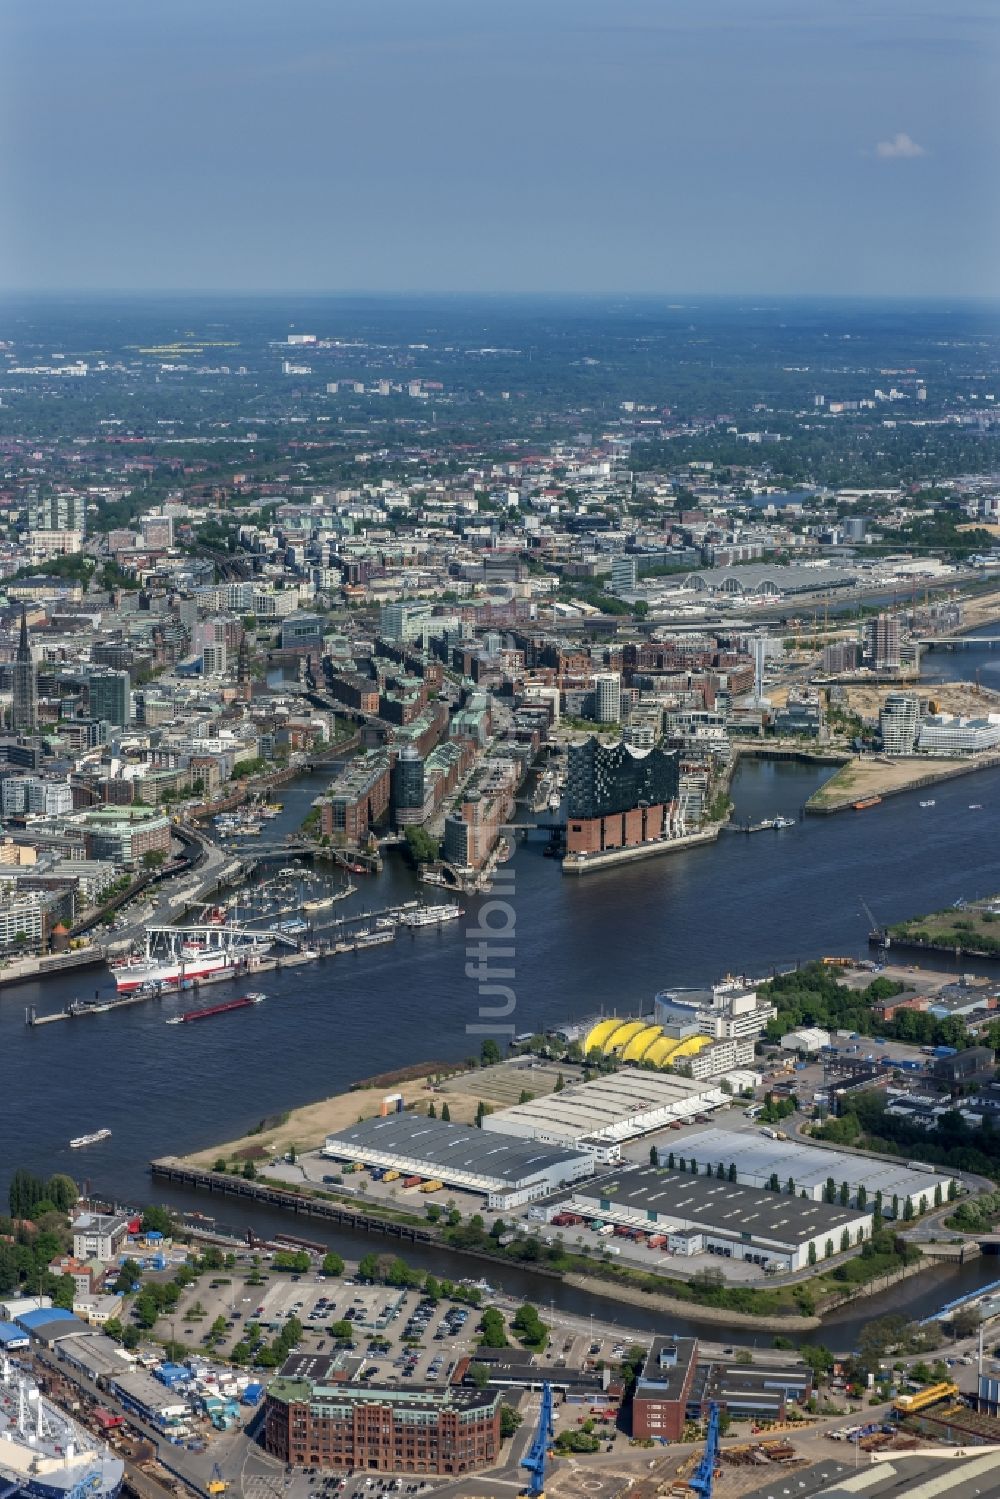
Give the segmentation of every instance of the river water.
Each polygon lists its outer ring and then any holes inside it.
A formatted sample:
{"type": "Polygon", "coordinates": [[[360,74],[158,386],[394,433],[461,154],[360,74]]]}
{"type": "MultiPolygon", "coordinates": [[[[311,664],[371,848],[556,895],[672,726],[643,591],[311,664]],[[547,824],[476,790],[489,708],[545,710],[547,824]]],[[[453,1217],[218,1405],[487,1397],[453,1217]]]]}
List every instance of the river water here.
{"type": "MultiPolygon", "coordinates": [[[[106,1194],[137,1202],[149,1198],[148,1160],[236,1137],[264,1116],[335,1093],[356,1080],[416,1061],[458,1059],[479,1050],[477,983],[466,975],[466,934],[485,898],[469,899],[466,921],[402,936],[391,945],[265,976],[266,1003],[203,1025],[164,1028],[164,1020],[190,1002],[179,998],[29,1030],[23,1022],[26,1005],[54,1011],[74,996],[113,990],[103,970],[0,990],[0,1189],[18,1165],[44,1175],[64,1169],[106,1194]],[[111,1139],[84,1152],[68,1150],[70,1136],[109,1127],[111,1139]]],[[[512,862],[517,1032],[606,1011],[634,1012],[665,984],[700,984],[732,971],[758,975],[824,954],[860,954],[868,950],[864,897],[881,923],[1000,889],[1000,769],[938,786],[934,808],[919,809],[918,794],[898,796],[864,813],[805,819],[781,833],[723,834],[717,844],[581,878],[563,877],[559,863],[543,857],[544,834],[520,842],[512,862]]],[[[830,768],[745,759],[733,783],[738,821],[797,812],[830,768]]],[[[874,1311],[897,1300],[913,1315],[993,1277],[997,1262],[988,1259],[960,1269],[937,1269],[833,1323],[841,1347],[874,1311]]],[[[331,914],[388,905],[417,893],[413,875],[397,855],[377,878],[355,877],[360,890],[331,914]]],[[[983,649],[927,657],[928,679],[1000,675],[1000,652],[983,649]]],[[[295,829],[329,776],[305,777],[280,792],[286,810],[266,828],[270,838],[295,829]]],[[[591,1302],[559,1283],[504,1268],[504,1286],[587,1312],[591,1302]]],[[[224,1205],[235,1226],[278,1229],[278,1218],[224,1205]]],[[[309,1224],[308,1236],[357,1245],[356,1239],[309,1224]]],[[[176,1205],[210,1210],[209,1199],[176,1192],[176,1205]]],[[[459,1257],[451,1272],[469,1275],[475,1262],[459,1257]]],[[[617,1307],[618,1321],[629,1322],[629,1307],[617,1307]]]]}

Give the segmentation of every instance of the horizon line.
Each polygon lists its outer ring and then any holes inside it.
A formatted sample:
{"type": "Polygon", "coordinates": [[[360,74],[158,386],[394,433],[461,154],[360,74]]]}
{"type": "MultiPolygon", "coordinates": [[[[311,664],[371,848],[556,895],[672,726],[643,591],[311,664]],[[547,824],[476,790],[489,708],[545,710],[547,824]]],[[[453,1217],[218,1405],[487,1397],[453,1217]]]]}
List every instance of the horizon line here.
{"type": "Polygon", "coordinates": [[[588,301],[612,299],[629,302],[665,302],[680,309],[690,303],[751,300],[779,304],[811,301],[986,305],[1000,305],[1000,292],[910,292],[811,291],[779,292],[748,289],[740,291],[636,291],[608,290],[570,291],[549,289],[501,290],[380,289],[312,287],[296,289],[275,287],[234,288],[228,287],[0,287],[0,298],[139,297],[293,298],[474,300],[509,300],[588,301]]]}

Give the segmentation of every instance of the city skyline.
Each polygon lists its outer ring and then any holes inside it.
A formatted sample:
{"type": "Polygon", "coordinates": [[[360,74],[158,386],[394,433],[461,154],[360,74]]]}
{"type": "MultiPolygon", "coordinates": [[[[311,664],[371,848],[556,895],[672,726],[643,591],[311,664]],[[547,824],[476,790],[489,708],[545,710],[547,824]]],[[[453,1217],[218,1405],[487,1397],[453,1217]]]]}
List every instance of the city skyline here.
{"type": "Polygon", "coordinates": [[[262,3],[172,6],[169,17],[100,0],[83,12],[54,0],[43,20],[22,0],[13,0],[4,21],[4,125],[11,142],[0,177],[11,212],[0,285],[17,290],[186,290],[477,293],[991,296],[997,294],[994,180],[998,160],[996,18],[983,0],[972,0],[957,14],[916,13],[902,0],[889,0],[874,17],[857,6],[678,2],[669,12],[647,0],[468,7],[437,0],[417,11],[392,0],[377,8],[301,1],[283,13],[280,28],[262,3]],[[42,129],[24,130],[45,99],[42,129]]]}

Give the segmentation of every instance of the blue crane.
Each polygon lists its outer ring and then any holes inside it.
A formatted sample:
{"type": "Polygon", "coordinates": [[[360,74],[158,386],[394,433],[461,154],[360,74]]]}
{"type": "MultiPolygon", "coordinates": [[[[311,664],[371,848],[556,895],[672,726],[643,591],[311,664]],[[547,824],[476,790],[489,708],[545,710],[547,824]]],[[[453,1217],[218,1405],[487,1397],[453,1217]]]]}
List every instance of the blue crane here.
{"type": "Polygon", "coordinates": [[[546,1457],[548,1446],[554,1434],[552,1388],[546,1381],[543,1385],[541,1406],[537,1428],[530,1449],[521,1461],[520,1466],[528,1470],[530,1475],[527,1492],[531,1499],[544,1499],[546,1457]]]}
{"type": "Polygon", "coordinates": [[[701,1459],[693,1474],[687,1481],[689,1487],[702,1499],[712,1499],[714,1480],[718,1461],[720,1430],[720,1406],[713,1402],[710,1406],[707,1428],[705,1449],[701,1459]]]}

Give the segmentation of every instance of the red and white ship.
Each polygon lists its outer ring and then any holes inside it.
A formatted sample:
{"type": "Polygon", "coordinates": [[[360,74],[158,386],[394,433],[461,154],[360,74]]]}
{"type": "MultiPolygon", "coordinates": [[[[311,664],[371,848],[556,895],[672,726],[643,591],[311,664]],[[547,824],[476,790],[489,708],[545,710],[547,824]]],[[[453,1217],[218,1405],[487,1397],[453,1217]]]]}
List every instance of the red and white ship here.
{"type": "Polygon", "coordinates": [[[112,966],[118,993],[129,994],[144,989],[157,993],[168,992],[237,977],[254,970],[267,954],[272,944],[268,936],[230,927],[211,925],[182,929],[165,927],[147,929],[145,954],[124,960],[112,966]]]}

